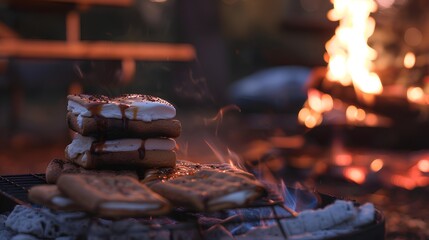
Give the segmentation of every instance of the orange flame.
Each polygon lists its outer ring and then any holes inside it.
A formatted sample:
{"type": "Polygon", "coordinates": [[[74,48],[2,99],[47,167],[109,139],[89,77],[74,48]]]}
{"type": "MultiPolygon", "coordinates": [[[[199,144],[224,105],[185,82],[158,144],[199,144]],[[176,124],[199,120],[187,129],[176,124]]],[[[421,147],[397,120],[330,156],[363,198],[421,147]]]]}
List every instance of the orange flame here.
{"type": "Polygon", "coordinates": [[[336,29],[335,34],[326,44],[326,49],[329,56],[328,71],[326,76],[328,80],[338,82],[345,86],[353,84],[356,89],[363,93],[375,95],[381,93],[383,89],[381,82],[377,74],[372,71],[373,65],[373,61],[377,56],[376,51],[368,46],[367,42],[369,37],[373,34],[375,27],[375,20],[370,17],[370,13],[377,11],[377,6],[374,0],[330,0],[334,5],[334,9],[330,10],[327,16],[330,21],[339,21],[339,27],[336,29]]]}

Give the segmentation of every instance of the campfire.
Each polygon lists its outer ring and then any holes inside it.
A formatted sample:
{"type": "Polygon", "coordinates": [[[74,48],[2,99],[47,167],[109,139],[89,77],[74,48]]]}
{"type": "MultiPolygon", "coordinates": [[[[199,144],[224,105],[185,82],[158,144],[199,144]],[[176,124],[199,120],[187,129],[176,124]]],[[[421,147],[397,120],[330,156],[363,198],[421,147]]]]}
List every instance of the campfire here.
{"type": "MultiPolygon", "coordinates": [[[[425,140],[429,128],[427,111],[429,103],[425,52],[419,47],[425,37],[422,28],[411,24],[395,28],[386,28],[386,15],[390,16],[390,9],[406,3],[392,0],[332,0],[325,18],[338,24],[333,36],[326,42],[320,41],[327,53],[319,55],[321,65],[324,59],[327,67],[316,67],[312,64],[296,67],[288,80],[310,75],[304,96],[299,92],[291,102],[293,109],[284,109],[283,101],[291,100],[270,93],[277,87],[268,87],[264,99],[247,99],[247,95],[238,101],[222,99],[227,86],[216,87],[216,91],[210,92],[217,80],[227,78],[219,39],[212,39],[211,28],[201,27],[199,21],[189,20],[189,3],[155,0],[141,1],[138,10],[143,16],[148,32],[158,32],[160,36],[139,41],[119,41],[113,33],[106,33],[112,41],[89,41],[85,36],[88,31],[84,23],[94,5],[104,5],[134,9],[134,1],[88,0],[48,1],[41,0],[43,6],[61,2],[53,7],[65,12],[65,35],[63,40],[25,39],[0,23],[0,30],[5,29],[7,34],[0,33],[0,55],[9,58],[67,59],[71,64],[73,75],[62,93],[58,92],[62,109],[54,112],[66,112],[67,123],[54,133],[61,142],[54,146],[56,152],[46,157],[47,150],[41,148],[42,163],[27,147],[25,138],[14,138],[11,150],[19,153],[19,157],[7,154],[4,167],[24,156],[34,162],[21,162],[17,172],[30,174],[12,175],[8,173],[0,176],[0,239],[290,239],[379,239],[385,237],[385,223],[391,230],[409,233],[417,229],[427,232],[424,211],[421,218],[402,217],[401,213],[412,211],[414,206],[424,208],[426,203],[411,197],[424,196],[429,185],[429,144],[425,140]],[[164,14],[174,8],[176,17],[190,25],[178,35],[186,40],[187,34],[199,38],[190,43],[175,43],[172,39],[151,42],[177,26],[165,20],[164,14]],[[394,56],[386,54],[382,41],[385,28],[398,30],[403,41],[394,56]],[[200,29],[208,32],[209,37],[200,35],[200,29]],[[397,208],[391,193],[399,199],[397,208]],[[258,106],[249,109],[241,103],[258,106]],[[175,81],[163,81],[171,76],[175,81]],[[211,51],[208,55],[201,46],[211,51]]],[[[260,3],[222,1],[222,8],[237,9],[243,4],[250,8],[249,20],[259,22],[260,3]]],[[[335,24],[319,26],[305,21],[301,23],[281,23],[282,27],[298,32],[317,29],[324,34],[335,24]]],[[[284,69],[276,63],[276,80],[282,96],[292,89],[300,89],[296,83],[282,85],[284,69]]],[[[250,89],[257,93],[270,84],[268,70],[254,79],[250,89]]],[[[323,4],[305,0],[288,4],[291,9],[300,4],[311,15],[323,4]]],[[[20,92],[12,86],[14,100],[12,122],[18,118],[20,92]]],[[[234,57],[248,59],[253,53],[234,48],[234,57]]],[[[251,31],[250,23],[243,32],[233,34],[237,43],[251,31]]],[[[244,19],[228,22],[227,36],[244,19]]],[[[261,21],[257,31],[273,21],[274,17],[261,21]]],[[[19,10],[26,7],[26,1],[10,4],[19,10]]],[[[276,61],[271,50],[260,55],[276,61]]],[[[0,71],[7,67],[9,60],[0,60],[0,71]]],[[[244,84],[227,94],[237,93],[244,84]]],[[[264,39],[262,44],[271,43],[272,39],[264,39]]],[[[40,110],[36,107],[28,116],[40,110]]],[[[127,34],[135,34],[131,27],[127,34]]],[[[217,15],[229,14],[228,10],[217,15]]]]}

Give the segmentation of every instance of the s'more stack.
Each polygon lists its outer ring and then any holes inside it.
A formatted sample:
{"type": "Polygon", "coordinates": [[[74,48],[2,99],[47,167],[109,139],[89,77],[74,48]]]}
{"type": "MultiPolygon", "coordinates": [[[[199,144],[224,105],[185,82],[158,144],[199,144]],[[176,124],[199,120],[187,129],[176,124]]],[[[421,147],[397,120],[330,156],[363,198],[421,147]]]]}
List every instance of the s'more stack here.
{"type": "Polygon", "coordinates": [[[117,166],[148,169],[149,168],[174,167],[176,163],[176,156],[174,150],[176,143],[174,139],[180,135],[181,129],[181,122],[175,119],[176,110],[172,104],[160,98],[148,95],[136,94],[129,94],[112,98],[100,95],[89,95],[81,94],[68,96],[67,121],[69,128],[77,134],[65,150],[66,159],[86,169],[94,169],[117,166]]]}

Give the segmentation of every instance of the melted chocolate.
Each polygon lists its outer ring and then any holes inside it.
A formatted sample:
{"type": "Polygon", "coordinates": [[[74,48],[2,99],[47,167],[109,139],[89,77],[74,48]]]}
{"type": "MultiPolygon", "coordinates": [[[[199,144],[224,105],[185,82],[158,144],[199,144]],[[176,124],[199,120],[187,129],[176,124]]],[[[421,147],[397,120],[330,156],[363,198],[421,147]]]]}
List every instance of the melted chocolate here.
{"type": "Polygon", "coordinates": [[[125,111],[130,107],[129,105],[119,104],[120,112],[121,110],[122,122],[122,129],[124,130],[128,129],[128,119],[126,117],[125,111]]]}
{"type": "Polygon", "coordinates": [[[90,149],[90,152],[94,154],[99,154],[103,152],[105,145],[105,141],[99,141],[97,142],[93,142],[90,149]]]}
{"type": "Polygon", "coordinates": [[[138,150],[139,154],[139,158],[142,159],[144,159],[145,155],[145,149],[146,151],[145,146],[145,141],[143,138],[142,141],[140,148],[138,150]]]}

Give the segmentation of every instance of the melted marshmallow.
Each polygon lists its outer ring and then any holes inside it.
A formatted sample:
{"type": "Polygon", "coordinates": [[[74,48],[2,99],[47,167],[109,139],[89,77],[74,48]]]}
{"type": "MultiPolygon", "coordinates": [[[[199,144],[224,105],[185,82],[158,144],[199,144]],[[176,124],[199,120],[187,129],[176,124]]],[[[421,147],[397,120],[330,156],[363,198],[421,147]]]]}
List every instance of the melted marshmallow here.
{"type": "Polygon", "coordinates": [[[69,206],[73,204],[73,201],[70,199],[65,197],[57,196],[55,197],[50,201],[55,205],[56,205],[60,207],[65,207],[69,206]]]}
{"type": "Polygon", "coordinates": [[[236,192],[228,194],[218,198],[212,199],[214,200],[209,201],[208,205],[214,205],[226,203],[233,203],[237,205],[241,205],[245,203],[252,194],[253,192],[249,190],[244,190],[242,191],[236,192]]]}
{"type": "Polygon", "coordinates": [[[152,210],[159,209],[160,205],[155,203],[135,203],[117,202],[105,202],[100,205],[100,208],[104,209],[113,210],[152,210]]]}
{"type": "MultiPolygon", "coordinates": [[[[124,116],[123,116],[119,103],[115,102],[109,103],[103,103],[100,110],[99,115],[103,117],[110,118],[122,119],[124,117],[128,119],[133,120],[139,120],[143,121],[148,122],[155,120],[166,119],[171,119],[175,117],[176,113],[176,109],[171,105],[162,102],[145,100],[143,99],[127,99],[127,107],[124,111],[124,116]]],[[[84,106],[70,99],[68,102],[67,110],[78,116],[78,121],[80,126],[82,123],[82,117],[90,117],[94,114],[84,106]]]]}
{"type": "MultiPolygon", "coordinates": [[[[176,144],[175,140],[169,138],[167,139],[148,139],[144,140],[140,139],[119,139],[109,140],[105,141],[102,145],[102,149],[96,149],[100,152],[116,152],[135,151],[139,150],[142,146],[142,141],[145,141],[144,146],[145,150],[172,150],[175,148],[176,144]]],[[[66,150],[68,154],[71,158],[76,158],[79,154],[83,154],[90,150],[92,145],[96,138],[88,137],[77,134],[72,143],[67,146],[66,150]]]]}

